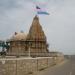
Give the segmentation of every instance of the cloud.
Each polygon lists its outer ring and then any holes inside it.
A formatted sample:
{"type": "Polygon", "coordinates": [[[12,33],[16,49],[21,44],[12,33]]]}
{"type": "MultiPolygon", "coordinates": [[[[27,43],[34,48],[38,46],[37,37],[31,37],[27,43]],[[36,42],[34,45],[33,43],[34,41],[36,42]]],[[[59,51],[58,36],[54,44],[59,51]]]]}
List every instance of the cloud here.
{"type": "MultiPolygon", "coordinates": [[[[50,16],[39,16],[41,24],[46,35],[48,39],[48,43],[50,44],[50,50],[55,50],[59,51],[58,50],[65,53],[66,55],[66,53],[71,54],[75,53],[74,48],[75,50],[75,38],[74,40],[75,36],[75,20],[74,22],[75,18],[75,1],[73,0],[48,0],[50,2],[46,2],[46,4],[45,5],[39,5],[46,8],[50,14],[50,16]]],[[[2,39],[6,39],[16,31],[24,30],[27,34],[29,29],[29,28],[32,22],[32,20],[36,13],[34,9],[35,9],[35,7],[36,3],[38,4],[40,2],[40,4],[44,4],[42,3],[46,1],[46,0],[41,0],[43,1],[38,0],[35,2],[33,1],[35,0],[0,0],[0,38],[2,39]],[[37,1],[38,1],[38,3],[37,2],[37,1]]]]}
{"type": "Polygon", "coordinates": [[[29,19],[28,14],[30,16],[32,14],[33,16],[32,10],[31,10],[33,7],[33,4],[30,2],[26,1],[26,2],[23,0],[9,0],[5,1],[6,0],[0,2],[2,5],[0,7],[1,7],[0,10],[1,8],[0,15],[0,26],[1,24],[0,31],[1,29],[0,33],[2,37],[2,38],[7,37],[8,37],[8,35],[16,31],[20,31],[20,27],[21,29],[25,29],[23,28],[25,25],[25,24],[29,19]],[[12,5],[10,4],[13,3],[12,5]],[[32,8],[30,8],[31,6],[32,8]],[[30,13],[31,11],[31,14],[30,13]]]}
{"type": "MultiPolygon", "coordinates": [[[[51,14],[49,17],[48,16],[46,22],[45,19],[42,18],[41,21],[42,19],[42,25],[44,25],[44,30],[47,30],[45,31],[46,33],[48,38],[49,44],[52,44],[54,45],[54,48],[52,49],[56,50],[56,49],[65,53],[66,54],[67,53],[71,54],[69,53],[75,54],[75,50],[74,52],[75,47],[72,45],[75,45],[75,39],[74,41],[75,33],[74,35],[75,23],[74,21],[75,17],[75,12],[74,14],[75,10],[74,12],[75,7],[74,2],[75,4],[75,1],[72,0],[72,2],[70,1],[68,2],[67,0],[63,2],[62,5],[60,5],[61,3],[60,2],[56,4],[54,3],[56,2],[52,2],[52,5],[48,4],[50,5],[47,6],[51,14]]],[[[52,45],[49,47],[51,48],[52,45]]]]}

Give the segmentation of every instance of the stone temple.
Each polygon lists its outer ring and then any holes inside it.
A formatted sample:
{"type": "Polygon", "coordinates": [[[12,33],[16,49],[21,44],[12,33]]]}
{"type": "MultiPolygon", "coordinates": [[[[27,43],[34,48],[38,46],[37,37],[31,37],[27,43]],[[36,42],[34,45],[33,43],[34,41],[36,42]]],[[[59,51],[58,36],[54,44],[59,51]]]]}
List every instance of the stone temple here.
{"type": "Polygon", "coordinates": [[[49,56],[50,54],[48,49],[48,45],[46,37],[41,25],[40,25],[38,16],[35,16],[34,18],[31,26],[28,34],[26,34],[22,31],[18,33],[19,32],[15,32],[13,36],[12,34],[12,36],[9,40],[8,39],[6,43],[10,46],[9,47],[7,50],[7,55],[16,55],[20,56],[18,55],[27,56],[49,56]]]}
{"type": "Polygon", "coordinates": [[[48,47],[48,45],[47,40],[41,25],[40,25],[38,16],[35,16],[33,20],[32,24],[28,33],[29,34],[25,34],[22,30],[21,32],[16,32],[6,41],[1,41],[0,39],[0,43],[2,44],[1,48],[2,46],[2,52],[0,54],[1,54],[0,57],[0,75],[36,75],[40,73],[40,71],[41,71],[48,68],[60,63],[64,60],[64,56],[61,53],[57,52],[49,52],[48,47]]]}

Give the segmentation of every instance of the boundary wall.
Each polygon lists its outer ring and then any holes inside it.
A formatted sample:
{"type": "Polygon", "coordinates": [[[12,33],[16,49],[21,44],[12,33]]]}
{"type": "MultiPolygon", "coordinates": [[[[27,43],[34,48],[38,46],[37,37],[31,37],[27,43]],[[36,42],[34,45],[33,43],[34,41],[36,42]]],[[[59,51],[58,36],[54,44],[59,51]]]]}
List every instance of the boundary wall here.
{"type": "Polygon", "coordinates": [[[0,57],[0,75],[27,75],[32,74],[38,71],[40,71],[44,69],[59,63],[63,61],[65,59],[62,57],[39,57],[35,58],[25,57],[18,57],[20,58],[12,57],[6,57],[4,58],[0,57]]]}

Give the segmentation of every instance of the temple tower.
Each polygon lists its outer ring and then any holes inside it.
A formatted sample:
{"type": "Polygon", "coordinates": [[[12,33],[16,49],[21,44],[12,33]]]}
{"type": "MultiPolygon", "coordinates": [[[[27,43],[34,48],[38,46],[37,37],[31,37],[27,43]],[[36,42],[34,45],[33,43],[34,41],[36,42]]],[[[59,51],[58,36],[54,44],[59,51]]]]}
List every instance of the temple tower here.
{"type": "Polygon", "coordinates": [[[29,42],[30,50],[31,53],[48,53],[48,48],[46,47],[48,47],[46,39],[46,37],[43,30],[41,25],[40,25],[38,16],[35,16],[33,20],[32,24],[30,28],[29,33],[27,37],[27,41],[29,42]]]}

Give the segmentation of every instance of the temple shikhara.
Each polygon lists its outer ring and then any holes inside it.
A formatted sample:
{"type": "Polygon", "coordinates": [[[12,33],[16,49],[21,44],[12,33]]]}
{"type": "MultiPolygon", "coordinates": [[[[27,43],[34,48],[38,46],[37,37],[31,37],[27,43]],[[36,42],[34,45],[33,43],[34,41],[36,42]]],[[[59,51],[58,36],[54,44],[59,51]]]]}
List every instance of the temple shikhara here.
{"type": "Polygon", "coordinates": [[[27,55],[34,56],[41,56],[50,55],[47,53],[49,53],[47,40],[44,32],[41,25],[40,25],[38,16],[35,16],[34,18],[31,26],[28,34],[26,34],[22,31],[18,33],[19,32],[15,32],[13,36],[12,34],[12,37],[8,40],[7,41],[7,45],[8,43],[9,47],[7,51],[7,54],[10,55],[20,55],[29,56],[27,55]]]}

